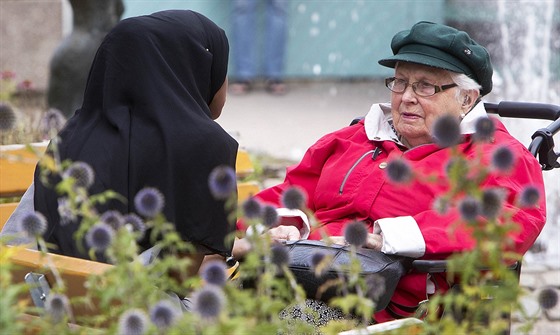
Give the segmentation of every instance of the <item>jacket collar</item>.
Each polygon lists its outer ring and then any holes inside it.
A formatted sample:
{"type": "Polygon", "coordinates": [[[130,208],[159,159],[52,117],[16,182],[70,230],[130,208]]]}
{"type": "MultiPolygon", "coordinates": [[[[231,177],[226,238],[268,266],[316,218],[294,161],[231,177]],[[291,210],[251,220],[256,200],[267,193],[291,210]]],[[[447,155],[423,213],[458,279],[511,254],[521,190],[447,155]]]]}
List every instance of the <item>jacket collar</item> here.
{"type": "MultiPolygon", "coordinates": [[[[374,141],[392,141],[400,145],[404,145],[393,128],[392,124],[393,122],[390,103],[373,104],[364,120],[364,126],[368,139],[374,141]]],[[[479,102],[462,120],[460,125],[462,134],[471,134],[475,132],[475,124],[477,119],[481,117],[488,117],[483,103],[479,102]]]]}

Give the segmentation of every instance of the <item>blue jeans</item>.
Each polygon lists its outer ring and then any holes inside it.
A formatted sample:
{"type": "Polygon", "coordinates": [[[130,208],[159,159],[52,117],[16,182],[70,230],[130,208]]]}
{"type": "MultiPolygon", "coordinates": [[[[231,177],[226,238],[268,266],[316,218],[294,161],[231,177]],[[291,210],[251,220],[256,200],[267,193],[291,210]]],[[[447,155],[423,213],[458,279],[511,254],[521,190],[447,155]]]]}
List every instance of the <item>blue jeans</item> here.
{"type": "Polygon", "coordinates": [[[265,20],[265,26],[264,39],[262,42],[262,54],[258,54],[256,49],[260,44],[257,38],[258,23],[257,11],[260,0],[233,0],[232,27],[232,53],[236,76],[237,80],[251,81],[259,75],[258,63],[259,55],[263,57],[264,66],[263,70],[263,74],[266,79],[273,80],[281,80],[283,73],[287,28],[287,0],[264,0],[265,20]]]}

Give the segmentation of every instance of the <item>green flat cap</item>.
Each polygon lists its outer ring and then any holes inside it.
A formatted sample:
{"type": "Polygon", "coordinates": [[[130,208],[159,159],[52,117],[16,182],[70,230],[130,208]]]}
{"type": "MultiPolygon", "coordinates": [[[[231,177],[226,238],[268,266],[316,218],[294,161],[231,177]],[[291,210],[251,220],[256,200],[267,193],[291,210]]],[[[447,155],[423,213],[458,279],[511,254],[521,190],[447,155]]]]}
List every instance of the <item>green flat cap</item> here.
{"type": "Polygon", "coordinates": [[[420,64],[466,74],[482,86],[480,93],[483,97],[492,90],[492,79],[493,69],[488,51],[482,46],[472,40],[467,33],[445,25],[424,21],[416,23],[410,30],[400,31],[392,39],[391,46],[394,56],[379,60],[379,64],[389,67],[394,68],[397,62],[408,62],[420,64]]]}

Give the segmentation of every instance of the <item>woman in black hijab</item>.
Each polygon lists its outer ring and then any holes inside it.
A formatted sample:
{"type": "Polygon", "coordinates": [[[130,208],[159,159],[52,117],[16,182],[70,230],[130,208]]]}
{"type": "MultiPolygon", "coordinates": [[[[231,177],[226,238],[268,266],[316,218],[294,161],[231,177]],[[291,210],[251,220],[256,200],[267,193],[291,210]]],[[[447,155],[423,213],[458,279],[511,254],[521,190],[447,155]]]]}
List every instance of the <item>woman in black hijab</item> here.
{"type": "MultiPolygon", "coordinates": [[[[127,199],[126,203],[114,200],[99,210],[117,210],[124,214],[134,212],[134,196],[144,187],[153,187],[161,192],[165,200],[163,213],[168,221],[174,223],[178,232],[184,240],[196,246],[201,253],[229,255],[232,248],[223,241],[235,226],[230,224],[223,201],[212,198],[208,183],[209,174],[216,166],[225,165],[235,168],[238,143],[213,120],[220,115],[225,99],[229,45],[224,31],[207,18],[198,13],[184,10],[171,10],[123,20],[108,33],[98,50],[91,67],[82,105],[59,134],[58,150],[62,161],[66,159],[88,163],[95,171],[95,183],[88,189],[91,195],[111,189],[127,199]]],[[[53,252],[75,257],[88,258],[87,254],[79,250],[73,236],[79,225],[74,224],[60,225],[57,194],[52,187],[41,183],[39,166],[35,173],[34,205],[36,210],[44,214],[48,221],[48,228],[44,236],[45,240],[58,246],[53,252]]],[[[145,248],[151,247],[146,239],[140,244],[145,248]]]]}

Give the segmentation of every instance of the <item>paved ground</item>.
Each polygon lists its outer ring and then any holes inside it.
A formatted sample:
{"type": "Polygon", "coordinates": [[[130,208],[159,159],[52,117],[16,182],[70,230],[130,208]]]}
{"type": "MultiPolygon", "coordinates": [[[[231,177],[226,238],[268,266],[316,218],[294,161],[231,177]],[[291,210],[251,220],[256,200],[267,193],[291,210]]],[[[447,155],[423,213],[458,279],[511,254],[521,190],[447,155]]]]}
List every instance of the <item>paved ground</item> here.
{"type": "MultiPolygon", "coordinates": [[[[290,83],[288,95],[282,96],[271,96],[259,88],[244,96],[229,96],[222,115],[217,121],[237,138],[241,146],[254,155],[264,155],[276,158],[281,162],[276,162],[274,167],[280,171],[289,163],[300,159],[306,149],[323,135],[348,124],[355,117],[366,114],[372,103],[388,101],[390,96],[389,92],[380,81],[370,82],[361,81],[357,82],[320,82],[290,83]]],[[[552,255],[544,258],[532,257],[531,264],[523,267],[521,283],[530,293],[524,304],[528,310],[539,318],[531,334],[560,334],[560,304],[547,313],[540,312],[535,302],[537,294],[545,287],[552,286],[556,288],[556,293],[560,292],[560,261],[558,257],[558,224],[552,232],[554,236],[550,250],[556,250],[552,255]]],[[[519,317],[514,317],[513,333],[518,334],[519,317]]],[[[487,101],[498,101],[489,96],[487,101]]],[[[278,180],[267,180],[266,183],[273,183],[278,180]]]]}

